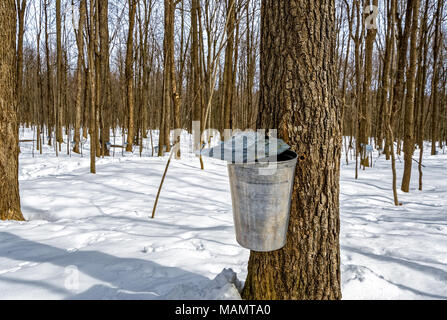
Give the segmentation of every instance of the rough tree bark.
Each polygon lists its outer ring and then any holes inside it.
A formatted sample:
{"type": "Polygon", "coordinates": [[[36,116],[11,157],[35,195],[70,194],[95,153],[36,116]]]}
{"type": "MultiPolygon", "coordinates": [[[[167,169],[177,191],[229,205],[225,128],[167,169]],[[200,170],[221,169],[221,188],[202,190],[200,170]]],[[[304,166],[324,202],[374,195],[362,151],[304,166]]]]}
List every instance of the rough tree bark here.
{"type": "Polygon", "coordinates": [[[336,95],[337,85],[335,70],[336,61],[335,0],[302,1],[288,0],[263,0],[261,11],[261,50],[260,113],[258,119],[258,128],[278,128],[278,136],[286,141],[299,155],[291,204],[291,213],[287,243],[283,249],[269,253],[251,252],[248,267],[248,274],[243,293],[244,299],[340,299],[339,204],[339,177],[341,138],[341,114],[336,95]]]}
{"type": "Polygon", "coordinates": [[[16,49],[16,14],[14,0],[5,0],[0,2],[0,32],[2,33],[0,49],[0,156],[0,220],[24,220],[21,210],[20,202],[18,175],[18,158],[19,152],[18,139],[18,125],[16,107],[16,49]]]}

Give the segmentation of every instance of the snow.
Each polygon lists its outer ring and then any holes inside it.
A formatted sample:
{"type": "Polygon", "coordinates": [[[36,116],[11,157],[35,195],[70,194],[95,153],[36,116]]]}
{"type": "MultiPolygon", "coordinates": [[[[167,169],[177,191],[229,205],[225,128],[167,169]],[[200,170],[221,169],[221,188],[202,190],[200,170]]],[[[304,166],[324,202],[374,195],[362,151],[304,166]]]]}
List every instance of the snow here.
{"type": "MultiPolygon", "coordinates": [[[[343,166],[341,174],[341,250],[343,295],[344,299],[447,299],[447,156],[441,150],[437,156],[429,156],[430,148],[428,143],[425,147],[423,175],[424,179],[423,191],[418,191],[418,169],[415,161],[412,170],[411,193],[405,194],[399,191],[399,201],[404,204],[398,207],[394,206],[391,188],[392,175],[389,163],[382,158],[377,159],[375,167],[361,172],[357,182],[353,177],[353,165],[343,166]]],[[[397,160],[398,187],[403,173],[403,163],[397,160]]],[[[419,159],[419,150],[416,150],[414,158],[419,159]]]]}
{"type": "MultiPolygon", "coordinates": [[[[200,162],[190,151],[191,136],[182,133],[182,160],[172,160],[160,197],[155,218],[150,219],[155,198],[167,158],[151,157],[150,139],[146,139],[142,158],[137,152],[123,154],[117,149],[114,157],[97,159],[97,175],[89,174],[88,143],[84,147],[84,155],[67,155],[64,143],[58,158],[51,147],[45,146],[42,155],[35,151],[33,157],[31,142],[21,143],[19,175],[22,209],[27,222],[0,221],[0,299],[238,299],[246,274],[249,251],[239,246],[235,240],[226,162],[205,158],[205,171],[200,170],[200,162]]],[[[441,150],[438,156],[424,155],[424,191],[417,191],[418,175],[417,166],[414,162],[411,190],[409,194],[398,193],[403,206],[394,207],[392,197],[390,163],[374,154],[375,167],[359,172],[359,180],[354,179],[354,163],[347,165],[342,157],[341,180],[341,259],[342,293],[344,299],[447,299],[447,157],[441,150]]],[[[28,139],[34,135],[30,129],[21,129],[21,137],[28,139]]],[[[399,180],[404,166],[398,159],[397,166],[399,180]]],[[[115,144],[121,144],[121,138],[117,137],[115,144]]]]}

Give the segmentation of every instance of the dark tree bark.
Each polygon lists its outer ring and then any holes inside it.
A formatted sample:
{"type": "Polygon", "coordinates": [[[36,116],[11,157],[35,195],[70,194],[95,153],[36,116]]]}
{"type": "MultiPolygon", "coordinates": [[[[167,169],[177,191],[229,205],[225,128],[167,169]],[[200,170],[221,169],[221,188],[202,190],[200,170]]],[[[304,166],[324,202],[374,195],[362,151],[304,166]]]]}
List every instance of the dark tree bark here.
{"type": "Polygon", "coordinates": [[[5,0],[0,2],[0,29],[2,33],[0,49],[0,156],[0,220],[24,220],[21,210],[20,202],[18,175],[18,158],[19,152],[18,139],[18,124],[16,108],[16,54],[16,13],[14,0],[5,0]]]}
{"type": "Polygon", "coordinates": [[[260,113],[258,119],[258,128],[278,128],[278,136],[286,141],[299,155],[291,204],[291,213],[287,243],[283,249],[269,253],[251,252],[248,267],[248,274],[243,292],[243,299],[341,299],[340,276],[339,219],[339,182],[341,135],[341,111],[337,99],[337,78],[335,72],[336,61],[335,4],[334,0],[305,1],[283,0],[263,0],[261,11],[261,50],[260,113]]]}

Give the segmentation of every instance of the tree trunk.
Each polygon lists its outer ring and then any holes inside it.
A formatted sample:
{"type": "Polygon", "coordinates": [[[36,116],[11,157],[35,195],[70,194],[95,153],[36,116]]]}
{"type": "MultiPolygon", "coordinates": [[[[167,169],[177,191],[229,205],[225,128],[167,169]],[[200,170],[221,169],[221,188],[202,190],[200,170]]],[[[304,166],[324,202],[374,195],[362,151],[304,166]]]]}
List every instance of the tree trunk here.
{"type": "Polygon", "coordinates": [[[414,149],[414,116],[415,94],[415,79],[417,64],[417,59],[418,51],[417,44],[418,28],[419,6],[419,0],[413,0],[411,36],[410,53],[410,65],[407,74],[407,94],[405,102],[405,111],[404,134],[404,172],[402,180],[401,189],[404,192],[409,192],[413,159],[414,149]]]}
{"type": "Polygon", "coordinates": [[[108,0],[99,1],[99,27],[100,49],[100,81],[101,85],[100,96],[100,106],[99,106],[101,117],[101,152],[103,156],[109,156],[110,154],[106,144],[110,139],[111,99],[110,81],[109,52],[109,40],[108,17],[108,0]]]}
{"type": "MultiPolygon", "coordinates": [[[[166,57],[168,64],[166,74],[169,73],[169,78],[168,76],[169,83],[167,83],[168,87],[168,95],[173,103],[174,119],[175,139],[173,143],[180,142],[181,126],[181,117],[180,110],[181,98],[178,92],[177,87],[176,75],[175,70],[174,47],[174,24],[175,0],[169,0],[169,8],[168,12],[169,16],[167,22],[169,25],[167,29],[168,33],[165,36],[167,42],[166,45],[167,46],[166,57]]],[[[180,158],[180,148],[178,148],[175,156],[176,160],[180,158]]]]}
{"type": "Polygon", "coordinates": [[[83,60],[83,47],[84,43],[83,36],[83,30],[85,22],[86,6],[86,0],[80,0],[79,17],[79,21],[76,40],[77,40],[78,55],[77,60],[76,83],[77,87],[76,88],[75,113],[74,141],[73,152],[80,153],[80,138],[81,116],[82,118],[81,110],[82,88],[82,75],[84,63],[83,60]]]}
{"type": "Polygon", "coordinates": [[[49,36],[49,32],[48,5],[47,0],[45,0],[44,3],[45,27],[45,42],[46,64],[46,75],[47,73],[46,82],[47,86],[46,103],[46,111],[47,115],[46,117],[47,121],[46,126],[47,124],[48,140],[48,145],[51,146],[52,144],[52,129],[54,124],[53,121],[53,108],[51,107],[53,102],[52,97],[52,84],[51,86],[52,78],[52,70],[50,60],[49,36]]]}
{"type": "Polygon", "coordinates": [[[57,80],[56,85],[56,98],[55,115],[57,120],[56,125],[56,139],[59,144],[59,149],[62,142],[63,142],[62,133],[62,105],[61,101],[62,95],[62,52],[61,37],[62,39],[61,30],[61,0],[56,0],[56,58],[57,72],[56,76],[57,80]]]}
{"type": "Polygon", "coordinates": [[[234,35],[235,13],[235,0],[227,0],[227,18],[226,25],[227,41],[225,53],[224,74],[223,84],[224,88],[223,107],[223,126],[221,129],[221,139],[224,140],[224,136],[223,134],[225,129],[231,129],[231,118],[233,91],[234,91],[233,76],[234,70],[233,72],[234,35]]]}
{"type": "Polygon", "coordinates": [[[438,110],[438,97],[437,90],[438,92],[439,74],[438,61],[440,48],[441,44],[440,37],[440,33],[441,25],[443,1],[439,1],[437,6],[435,26],[435,36],[433,48],[433,73],[431,89],[432,104],[431,131],[431,155],[436,155],[436,144],[438,132],[438,123],[439,119],[438,110]]]}
{"type": "Polygon", "coordinates": [[[24,34],[25,20],[26,0],[17,0],[18,25],[18,29],[17,36],[18,34],[17,49],[17,78],[16,87],[17,103],[20,104],[22,100],[22,93],[23,71],[23,40],[24,34]]]}
{"type": "MultiPolygon", "coordinates": [[[[370,133],[371,120],[369,115],[369,111],[371,98],[371,92],[372,68],[372,57],[374,45],[375,37],[376,39],[377,29],[373,28],[368,29],[366,37],[365,52],[364,78],[363,85],[363,90],[361,98],[360,127],[359,138],[360,146],[361,164],[364,168],[369,166],[369,158],[367,154],[366,147],[370,133]]],[[[377,7],[378,5],[378,0],[373,0],[373,5],[377,7]]],[[[370,14],[365,12],[364,15],[370,14]]]]}
{"type": "Polygon", "coordinates": [[[261,10],[261,46],[260,113],[258,119],[258,128],[277,128],[279,137],[285,140],[299,155],[291,204],[291,212],[287,243],[283,249],[268,253],[251,252],[248,267],[248,274],[243,293],[243,299],[341,299],[339,232],[339,183],[341,136],[340,110],[336,96],[337,84],[335,70],[336,61],[335,4],[333,0],[306,1],[278,0],[263,0],[261,10]]]}
{"type": "Polygon", "coordinates": [[[0,90],[1,94],[0,99],[0,202],[0,220],[24,220],[23,216],[21,212],[18,176],[18,160],[19,150],[18,125],[16,107],[16,58],[16,14],[14,0],[4,0],[0,2],[0,29],[2,33],[0,49],[0,90]]]}
{"type": "Polygon", "coordinates": [[[129,0],[129,26],[127,42],[126,62],[125,71],[126,77],[127,99],[128,125],[128,131],[126,151],[131,153],[133,149],[133,143],[135,134],[134,129],[134,107],[133,72],[133,30],[135,22],[135,18],[137,2],[136,0],[129,0]]]}
{"type": "MultiPolygon", "coordinates": [[[[198,13],[199,7],[198,0],[192,0],[191,19],[191,37],[192,41],[191,50],[191,61],[192,85],[193,89],[192,98],[192,121],[201,121],[201,95],[202,89],[200,85],[200,71],[199,60],[198,53],[199,55],[198,22],[198,13]]],[[[195,145],[193,149],[198,150],[200,147],[200,145],[195,145]]]]}
{"type": "Polygon", "coordinates": [[[96,90],[95,71],[96,73],[95,66],[94,58],[95,52],[95,22],[96,16],[94,13],[94,5],[93,0],[90,0],[89,25],[89,35],[88,58],[88,70],[87,74],[88,82],[89,99],[90,109],[90,123],[89,127],[90,139],[90,169],[91,173],[96,174],[96,144],[97,140],[96,115],[96,90]]]}

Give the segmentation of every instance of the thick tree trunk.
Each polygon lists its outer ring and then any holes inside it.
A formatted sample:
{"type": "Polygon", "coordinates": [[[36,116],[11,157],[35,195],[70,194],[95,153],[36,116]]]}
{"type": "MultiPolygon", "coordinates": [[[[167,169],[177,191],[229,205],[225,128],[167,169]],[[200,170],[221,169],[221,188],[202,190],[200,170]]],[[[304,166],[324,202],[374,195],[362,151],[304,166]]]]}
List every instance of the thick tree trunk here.
{"type": "Polygon", "coordinates": [[[339,228],[339,176],[341,137],[340,109],[336,97],[337,84],[335,70],[336,61],[335,46],[335,4],[334,0],[303,1],[283,0],[263,0],[261,12],[261,73],[260,88],[261,96],[258,128],[277,128],[279,137],[285,140],[299,155],[291,204],[291,213],[287,243],[283,249],[269,253],[251,252],[248,267],[248,274],[243,292],[243,299],[341,299],[340,276],[339,228]]]}
{"type": "Polygon", "coordinates": [[[0,49],[0,152],[0,220],[24,220],[21,210],[20,202],[18,175],[18,158],[19,152],[18,139],[18,125],[16,109],[16,58],[16,14],[14,0],[4,0],[0,2],[0,29],[2,33],[0,49]]]}

